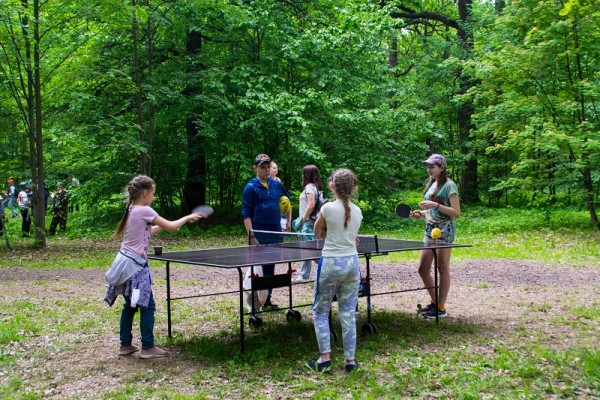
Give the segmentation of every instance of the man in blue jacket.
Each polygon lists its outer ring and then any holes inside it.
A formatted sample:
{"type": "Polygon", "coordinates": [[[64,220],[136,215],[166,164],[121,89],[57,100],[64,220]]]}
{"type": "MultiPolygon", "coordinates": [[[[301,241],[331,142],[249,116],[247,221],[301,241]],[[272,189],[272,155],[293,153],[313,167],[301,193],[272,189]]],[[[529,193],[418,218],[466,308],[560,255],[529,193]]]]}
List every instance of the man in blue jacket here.
{"type": "MultiPolygon", "coordinates": [[[[266,244],[279,242],[280,238],[258,233],[256,235],[251,232],[255,230],[282,232],[280,207],[279,203],[282,196],[289,196],[288,192],[280,182],[270,177],[271,160],[269,156],[265,154],[260,154],[255,157],[253,169],[256,171],[257,176],[249,181],[244,188],[242,200],[242,216],[245,227],[249,235],[252,244],[266,244]]],[[[264,276],[274,276],[275,264],[262,265],[264,276]]],[[[269,293],[263,308],[269,309],[277,309],[278,307],[271,303],[271,295],[272,289],[269,289],[269,293]]],[[[287,216],[287,225],[284,231],[290,231],[291,226],[291,208],[287,216]]]]}

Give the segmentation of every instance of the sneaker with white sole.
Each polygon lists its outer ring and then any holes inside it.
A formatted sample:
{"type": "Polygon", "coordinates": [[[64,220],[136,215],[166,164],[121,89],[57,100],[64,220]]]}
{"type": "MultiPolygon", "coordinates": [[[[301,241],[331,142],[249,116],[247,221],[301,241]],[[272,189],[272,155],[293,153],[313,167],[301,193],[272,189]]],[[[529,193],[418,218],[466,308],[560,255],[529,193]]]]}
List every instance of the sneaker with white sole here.
{"type": "Polygon", "coordinates": [[[299,276],[294,277],[292,280],[292,284],[296,284],[308,282],[308,279],[306,279],[299,275],[299,276]]]}
{"type": "Polygon", "coordinates": [[[423,313],[427,313],[431,312],[436,308],[435,304],[431,303],[430,304],[423,308],[421,308],[420,307],[419,312],[423,314],[423,313]]]}

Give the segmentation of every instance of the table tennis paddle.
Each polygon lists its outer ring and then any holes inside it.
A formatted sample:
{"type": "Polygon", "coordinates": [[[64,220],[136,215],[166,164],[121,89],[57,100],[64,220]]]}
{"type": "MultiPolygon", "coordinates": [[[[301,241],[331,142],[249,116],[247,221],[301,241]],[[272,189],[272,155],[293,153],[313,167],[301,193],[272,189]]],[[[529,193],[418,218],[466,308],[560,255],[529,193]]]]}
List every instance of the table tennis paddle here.
{"type": "Polygon", "coordinates": [[[194,207],[191,213],[194,214],[198,214],[202,216],[204,218],[206,218],[213,214],[214,210],[213,208],[207,205],[201,205],[194,207]]]}
{"type": "Polygon", "coordinates": [[[409,217],[411,212],[411,208],[409,205],[405,204],[398,204],[395,209],[396,215],[399,217],[403,218],[407,218],[409,217]]]}

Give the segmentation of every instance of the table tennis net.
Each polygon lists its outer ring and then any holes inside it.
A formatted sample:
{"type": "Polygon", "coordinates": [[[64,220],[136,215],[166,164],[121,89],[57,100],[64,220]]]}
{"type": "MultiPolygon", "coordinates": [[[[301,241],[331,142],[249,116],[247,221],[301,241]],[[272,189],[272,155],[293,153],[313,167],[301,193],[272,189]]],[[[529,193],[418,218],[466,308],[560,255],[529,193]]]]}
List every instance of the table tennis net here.
{"type": "MultiPolygon", "coordinates": [[[[324,239],[318,239],[312,234],[285,232],[264,231],[260,230],[254,230],[252,231],[261,246],[273,246],[294,248],[316,250],[322,250],[325,242],[324,239]]],[[[358,235],[357,251],[361,254],[370,253],[379,253],[378,239],[376,235],[358,235]]]]}

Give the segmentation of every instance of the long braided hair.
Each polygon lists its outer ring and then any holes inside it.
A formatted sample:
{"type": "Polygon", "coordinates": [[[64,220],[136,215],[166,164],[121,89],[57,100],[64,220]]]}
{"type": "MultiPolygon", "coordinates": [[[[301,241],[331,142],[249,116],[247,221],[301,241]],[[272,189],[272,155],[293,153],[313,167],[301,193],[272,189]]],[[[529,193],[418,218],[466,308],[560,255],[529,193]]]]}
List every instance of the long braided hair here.
{"type": "Polygon", "coordinates": [[[332,175],[332,180],[335,193],[340,200],[342,200],[345,212],[344,223],[344,228],[347,229],[351,214],[349,203],[350,198],[357,192],[358,180],[355,174],[349,169],[342,168],[336,171],[332,175]]]}
{"type": "Polygon", "coordinates": [[[144,190],[152,190],[156,188],[156,185],[153,179],[145,175],[138,175],[131,180],[125,187],[123,190],[123,196],[127,203],[124,214],[111,238],[116,238],[122,233],[126,225],[129,215],[129,211],[130,207],[139,197],[143,195],[144,190]]]}

